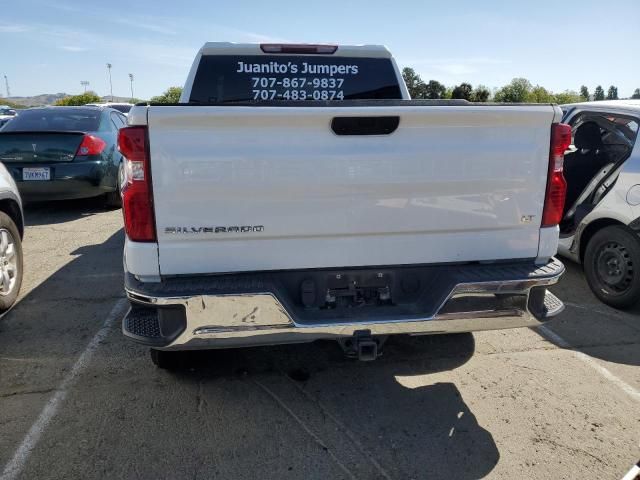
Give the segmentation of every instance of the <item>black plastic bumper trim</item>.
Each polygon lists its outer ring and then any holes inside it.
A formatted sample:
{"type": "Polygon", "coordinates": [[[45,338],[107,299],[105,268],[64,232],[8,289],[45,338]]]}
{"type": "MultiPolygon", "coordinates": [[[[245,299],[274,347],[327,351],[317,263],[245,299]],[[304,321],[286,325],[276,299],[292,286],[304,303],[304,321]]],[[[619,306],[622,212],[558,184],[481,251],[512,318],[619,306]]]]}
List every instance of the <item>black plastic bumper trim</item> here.
{"type": "Polygon", "coordinates": [[[123,319],[122,324],[122,330],[124,335],[137,342],[148,346],[159,347],[167,346],[171,343],[181,334],[186,330],[186,313],[184,307],[177,305],[173,306],[155,307],[151,307],[145,306],[132,302],[131,307],[123,319]]]}

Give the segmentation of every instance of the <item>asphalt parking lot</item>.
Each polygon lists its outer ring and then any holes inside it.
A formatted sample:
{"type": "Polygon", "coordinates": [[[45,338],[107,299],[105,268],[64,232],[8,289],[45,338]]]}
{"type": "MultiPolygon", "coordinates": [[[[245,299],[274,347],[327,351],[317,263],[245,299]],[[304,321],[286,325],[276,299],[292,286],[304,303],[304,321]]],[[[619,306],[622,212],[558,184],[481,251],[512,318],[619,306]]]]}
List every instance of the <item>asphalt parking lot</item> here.
{"type": "Polygon", "coordinates": [[[38,204],[27,208],[24,246],[26,271],[19,304],[0,320],[0,470],[2,479],[89,478],[196,479],[225,478],[390,479],[560,478],[619,479],[640,457],[640,309],[620,313],[598,302],[588,289],[579,269],[572,265],[554,293],[567,302],[567,310],[542,330],[523,329],[460,335],[392,339],[387,345],[383,359],[363,364],[345,359],[333,342],[189,354],[184,370],[169,373],[154,368],[146,349],[123,339],[119,325],[124,312],[121,254],[123,239],[120,210],[105,210],[98,201],[38,204]]]}

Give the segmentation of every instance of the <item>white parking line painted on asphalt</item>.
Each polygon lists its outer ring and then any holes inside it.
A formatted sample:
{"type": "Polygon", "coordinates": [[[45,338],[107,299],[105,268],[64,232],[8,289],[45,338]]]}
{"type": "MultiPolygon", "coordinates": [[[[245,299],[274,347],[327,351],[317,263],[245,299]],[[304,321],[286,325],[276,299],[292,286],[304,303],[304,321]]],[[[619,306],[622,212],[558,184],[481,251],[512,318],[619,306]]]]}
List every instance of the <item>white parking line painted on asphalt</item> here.
{"type": "Polygon", "coordinates": [[[574,350],[572,346],[567,341],[544,325],[538,327],[538,329],[546,338],[562,348],[567,349],[572,351],[573,355],[591,367],[605,378],[614,384],[632,398],[637,401],[640,401],[640,392],[632,386],[613,374],[608,369],[601,365],[586,354],[582,352],[574,350]]]}
{"type": "Polygon", "coordinates": [[[297,382],[293,380],[281,370],[281,373],[285,379],[289,381],[297,390],[318,407],[324,416],[332,420],[345,434],[360,452],[363,456],[367,458],[380,475],[387,480],[391,480],[391,477],[374,457],[364,446],[360,441],[355,433],[354,433],[342,422],[335,416],[316,398],[303,388],[297,382]]]}
{"type": "Polygon", "coordinates": [[[632,468],[622,479],[623,480],[636,480],[639,476],[640,478],[640,461],[638,464],[633,467],[632,468]]]}
{"type": "Polygon", "coordinates": [[[127,299],[123,298],[117,301],[106,318],[102,326],[58,386],[53,395],[45,405],[39,416],[26,435],[10,461],[4,467],[0,480],[15,480],[21,473],[29,457],[45,430],[51,422],[77,378],[87,366],[96,350],[107,335],[116,320],[123,314],[127,299]]]}
{"type": "Polygon", "coordinates": [[[586,310],[607,316],[611,316],[615,317],[618,315],[615,315],[616,311],[607,311],[599,309],[600,305],[596,305],[586,304],[582,305],[564,301],[564,305],[582,310],[586,310]]]}
{"type": "Polygon", "coordinates": [[[353,480],[357,480],[354,474],[334,453],[332,449],[328,448],[320,437],[299,417],[291,410],[283,400],[264,384],[256,380],[252,381],[259,387],[281,407],[305,432],[321,447],[326,451],[336,464],[347,476],[353,480]]]}
{"type": "Polygon", "coordinates": [[[565,301],[564,304],[569,307],[594,313],[613,319],[625,321],[625,319],[629,319],[633,321],[626,324],[634,328],[638,328],[635,321],[637,317],[637,313],[618,310],[611,308],[609,309],[606,305],[598,304],[577,304],[565,301]]]}

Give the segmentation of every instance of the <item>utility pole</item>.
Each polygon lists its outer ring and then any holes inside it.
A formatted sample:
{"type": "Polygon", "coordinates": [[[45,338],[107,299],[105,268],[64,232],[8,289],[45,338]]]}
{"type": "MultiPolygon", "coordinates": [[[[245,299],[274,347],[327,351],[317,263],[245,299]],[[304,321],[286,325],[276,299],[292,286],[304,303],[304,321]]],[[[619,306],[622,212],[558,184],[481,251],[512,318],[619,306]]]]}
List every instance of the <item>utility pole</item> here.
{"type": "Polygon", "coordinates": [[[134,96],[133,91],[133,83],[134,77],[132,73],[129,73],[128,75],[130,79],[131,93],[131,102],[133,103],[134,96]]]}
{"type": "Polygon", "coordinates": [[[108,70],[109,79],[110,87],[110,94],[111,102],[113,102],[112,82],[111,71],[112,65],[111,63],[107,63],[106,65],[108,70]]]}
{"type": "Polygon", "coordinates": [[[4,75],[5,84],[6,88],[6,93],[7,97],[9,97],[11,96],[10,91],[9,84],[8,80],[7,75],[4,75]]]}
{"type": "Polygon", "coordinates": [[[84,88],[84,92],[85,94],[87,90],[87,86],[91,83],[89,81],[83,80],[84,81],[80,81],[80,83],[84,88]]]}

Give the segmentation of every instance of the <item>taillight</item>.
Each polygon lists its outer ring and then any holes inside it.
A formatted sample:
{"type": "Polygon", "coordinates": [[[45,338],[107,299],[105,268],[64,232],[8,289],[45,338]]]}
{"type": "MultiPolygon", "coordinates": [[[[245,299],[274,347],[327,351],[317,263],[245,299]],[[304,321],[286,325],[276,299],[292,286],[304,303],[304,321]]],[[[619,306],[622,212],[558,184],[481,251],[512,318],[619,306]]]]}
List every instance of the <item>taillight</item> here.
{"type": "Polygon", "coordinates": [[[304,44],[261,44],[260,47],[264,53],[283,54],[334,54],[339,46],[336,45],[304,44]]]}
{"type": "Polygon", "coordinates": [[[148,134],[146,126],[132,126],[119,129],[118,136],[118,148],[125,158],[125,183],[122,188],[122,204],[125,228],[125,232],[130,240],[140,242],[156,242],[156,233],[152,195],[151,176],[148,145],[148,134]]]}
{"type": "Polygon", "coordinates": [[[571,143],[571,126],[564,124],[558,123],[552,125],[551,134],[551,141],[549,159],[549,166],[546,191],[542,219],[542,226],[546,227],[558,225],[562,219],[567,187],[566,181],[563,175],[563,169],[564,153],[571,143]]]}
{"type": "Polygon", "coordinates": [[[91,135],[86,134],[76,152],[76,156],[80,156],[97,155],[101,153],[106,147],[106,142],[99,137],[91,135]]]}

